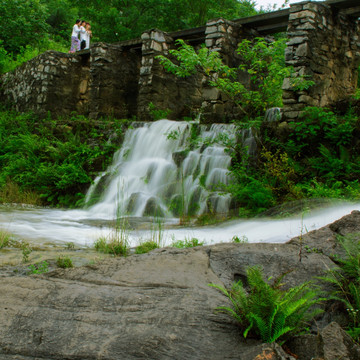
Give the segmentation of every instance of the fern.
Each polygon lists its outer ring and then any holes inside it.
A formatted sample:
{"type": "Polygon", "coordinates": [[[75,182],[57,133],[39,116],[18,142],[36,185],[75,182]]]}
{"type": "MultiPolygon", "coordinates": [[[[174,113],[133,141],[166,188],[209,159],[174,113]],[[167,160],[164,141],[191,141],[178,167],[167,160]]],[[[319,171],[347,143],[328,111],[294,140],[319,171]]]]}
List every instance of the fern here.
{"type": "Polygon", "coordinates": [[[319,278],[333,285],[334,289],[331,295],[331,299],[337,300],[343,303],[349,316],[349,323],[348,332],[356,341],[360,342],[360,261],[360,247],[359,234],[352,234],[345,237],[337,237],[346,254],[344,258],[334,257],[334,261],[338,264],[338,266],[328,271],[327,276],[319,278]]]}
{"type": "Polygon", "coordinates": [[[209,284],[222,292],[231,301],[232,307],[224,306],[218,307],[216,310],[227,313],[235,319],[240,325],[243,331],[242,335],[245,338],[250,335],[259,337],[264,342],[270,343],[278,340],[285,339],[286,335],[290,335],[298,333],[304,329],[307,321],[311,320],[315,316],[321,312],[320,308],[311,312],[310,308],[319,303],[322,299],[318,298],[318,291],[312,288],[310,281],[285,291],[281,289],[282,276],[271,285],[264,281],[262,271],[259,267],[249,267],[247,270],[247,276],[248,286],[246,289],[241,281],[234,283],[230,291],[218,285],[209,284]]]}

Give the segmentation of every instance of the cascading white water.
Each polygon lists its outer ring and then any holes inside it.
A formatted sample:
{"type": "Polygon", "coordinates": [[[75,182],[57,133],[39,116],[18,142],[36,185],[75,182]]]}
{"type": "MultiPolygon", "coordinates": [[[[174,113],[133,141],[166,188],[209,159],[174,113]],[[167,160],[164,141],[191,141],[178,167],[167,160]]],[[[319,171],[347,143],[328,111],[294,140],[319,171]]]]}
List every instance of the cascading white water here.
{"type": "Polygon", "coordinates": [[[126,134],[122,147],[115,155],[111,166],[97,178],[87,194],[86,201],[90,207],[89,211],[99,218],[106,218],[113,217],[115,213],[119,215],[172,217],[187,214],[199,215],[209,210],[218,213],[228,213],[231,196],[218,193],[216,187],[220,184],[227,184],[229,180],[228,169],[231,159],[229,155],[224,152],[224,147],[213,142],[219,134],[234,138],[236,129],[233,125],[219,124],[214,124],[210,126],[165,120],[161,120],[150,124],[144,124],[140,127],[129,129],[126,134]],[[197,128],[199,132],[197,139],[202,139],[210,145],[199,144],[191,150],[189,148],[192,126],[197,128]],[[95,205],[90,204],[97,198],[95,205]]]}

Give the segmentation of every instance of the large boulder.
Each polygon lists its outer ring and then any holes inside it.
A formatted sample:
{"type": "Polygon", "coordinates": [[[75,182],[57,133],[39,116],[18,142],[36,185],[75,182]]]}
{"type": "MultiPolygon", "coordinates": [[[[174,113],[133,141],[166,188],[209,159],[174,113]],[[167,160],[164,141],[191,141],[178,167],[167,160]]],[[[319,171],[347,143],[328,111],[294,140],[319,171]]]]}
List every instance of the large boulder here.
{"type": "MultiPolygon", "coordinates": [[[[328,254],[337,251],[336,235],[349,229],[356,230],[358,213],[353,213],[335,224],[326,227],[293,240],[286,244],[222,244],[183,250],[171,248],[158,249],[148,254],[112,259],[96,264],[73,269],[57,270],[43,275],[21,276],[0,275],[0,359],[32,360],[37,359],[232,359],[243,360],[278,359],[293,359],[278,347],[270,347],[252,339],[243,340],[238,325],[224,314],[214,313],[215,307],[228,304],[228,300],[218,291],[207,284],[212,283],[228,287],[234,281],[244,278],[246,267],[254,265],[262,265],[266,277],[288,273],[285,280],[290,287],[319,275],[334,265],[328,254]],[[305,251],[304,246],[316,246],[319,251],[305,251]]],[[[309,358],[319,356],[318,348],[322,350],[324,360],[334,360],[334,344],[342,342],[348,354],[346,359],[355,360],[359,350],[350,343],[340,328],[329,324],[334,318],[327,316],[317,323],[322,329],[322,347],[317,347],[313,333],[309,358]],[[336,339],[330,338],[336,329],[336,339]]],[[[294,354],[302,349],[294,343],[289,352],[294,354]]]]}

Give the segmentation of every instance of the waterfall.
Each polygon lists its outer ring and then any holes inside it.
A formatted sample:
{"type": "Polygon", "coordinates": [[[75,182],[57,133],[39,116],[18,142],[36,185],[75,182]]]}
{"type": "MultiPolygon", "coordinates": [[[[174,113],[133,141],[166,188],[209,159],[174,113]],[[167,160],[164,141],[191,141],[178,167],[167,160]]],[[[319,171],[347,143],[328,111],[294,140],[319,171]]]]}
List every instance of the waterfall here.
{"type": "Polygon", "coordinates": [[[96,178],[86,197],[86,203],[90,211],[98,217],[107,217],[115,215],[174,217],[178,217],[184,214],[193,215],[199,215],[209,211],[216,213],[228,213],[231,198],[229,194],[223,194],[218,191],[219,184],[228,184],[230,179],[228,170],[231,160],[230,156],[224,151],[224,147],[217,144],[213,141],[219,136],[235,139],[235,126],[224,124],[201,125],[194,123],[161,120],[153,123],[144,123],[133,128],[127,130],[122,147],[115,153],[112,164],[106,171],[96,178]],[[189,143],[189,139],[199,142],[194,147],[189,143]]]}

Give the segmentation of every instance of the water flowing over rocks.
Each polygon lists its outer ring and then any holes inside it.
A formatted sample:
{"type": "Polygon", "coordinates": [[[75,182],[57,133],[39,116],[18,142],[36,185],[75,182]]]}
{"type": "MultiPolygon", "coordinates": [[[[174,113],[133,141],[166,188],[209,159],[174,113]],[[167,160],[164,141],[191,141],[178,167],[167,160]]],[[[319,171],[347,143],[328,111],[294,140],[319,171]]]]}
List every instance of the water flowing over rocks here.
{"type": "Polygon", "coordinates": [[[171,248],[158,249],[148,254],[108,260],[104,262],[73,269],[58,270],[42,275],[23,276],[0,273],[0,358],[5,360],[64,359],[238,359],[242,360],[279,359],[294,359],[297,350],[302,360],[318,358],[326,360],[345,359],[354,360],[359,359],[360,349],[352,343],[340,327],[332,321],[339,315],[329,310],[317,322],[318,330],[289,342],[289,355],[276,345],[263,344],[253,339],[243,340],[237,325],[224,315],[214,313],[214,307],[226,304],[226,298],[208,284],[213,283],[227,286],[244,276],[246,267],[258,264],[263,265],[265,276],[276,276],[284,272],[291,271],[285,279],[288,286],[292,286],[320,275],[329,267],[334,265],[328,255],[341,252],[335,238],[339,234],[360,232],[360,212],[355,210],[351,214],[322,229],[308,233],[285,244],[222,244],[183,250],[171,248]],[[306,246],[316,246],[319,252],[300,252],[306,246]]]}

